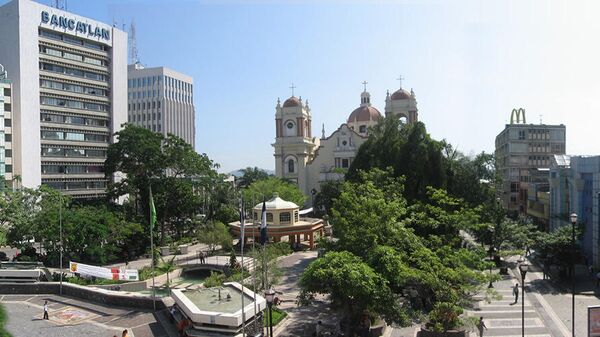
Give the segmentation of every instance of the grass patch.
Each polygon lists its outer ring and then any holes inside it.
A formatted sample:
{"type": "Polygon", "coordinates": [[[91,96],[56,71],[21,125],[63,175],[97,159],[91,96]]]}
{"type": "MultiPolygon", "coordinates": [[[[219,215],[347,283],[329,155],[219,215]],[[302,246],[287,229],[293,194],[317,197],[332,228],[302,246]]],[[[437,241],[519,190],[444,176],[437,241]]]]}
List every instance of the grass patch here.
{"type": "Polygon", "coordinates": [[[11,337],[11,334],[7,333],[9,332],[5,330],[5,326],[7,318],[6,312],[4,308],[4,306],[0,305],[0,337],[11,337]]]}
{"type": "MultiPolygon", "coordinates": [[[[272,311],[272,316],[273,326],[275,326],[283,320],[287,315],[287,313],[273,306],[272,311]]],[[[270,327],[268,320],[268,308],[265,312],[264,326],[266,327],[270,327]]]]}

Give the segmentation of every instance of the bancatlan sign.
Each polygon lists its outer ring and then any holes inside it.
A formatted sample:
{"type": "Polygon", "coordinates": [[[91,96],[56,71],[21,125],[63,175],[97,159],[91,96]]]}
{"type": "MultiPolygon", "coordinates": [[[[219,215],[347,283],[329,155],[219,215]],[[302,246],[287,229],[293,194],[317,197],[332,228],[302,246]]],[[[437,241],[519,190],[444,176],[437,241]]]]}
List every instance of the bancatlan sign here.
{"type": "Polygon", "coordinates": [[[41,11],[41,22],[45,24],[78,32],[89,36],[101,38],[106,40],[110,40],[110,31],[107,29],[98,27],[94,27],[87,23],[68,18],[64,16],[59,16],[55,14],[50,15],[47,11],[41,11]]]}
{"type": "Polygon", "coordinates": [[[117,268],[107,268],[89,265],[70,261],[70,271],[84,276],[101,278],[106,279],[118,280],[125,281],[138,281],[139,277],[138,270],[121,270],[117,268]]]}

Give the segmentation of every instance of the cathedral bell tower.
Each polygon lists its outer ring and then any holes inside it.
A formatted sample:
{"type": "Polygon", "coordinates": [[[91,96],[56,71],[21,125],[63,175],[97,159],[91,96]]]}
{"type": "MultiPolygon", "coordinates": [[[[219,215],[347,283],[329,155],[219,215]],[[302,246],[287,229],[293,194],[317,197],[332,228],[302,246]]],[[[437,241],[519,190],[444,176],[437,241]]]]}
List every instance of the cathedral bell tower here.
{"type": "Polygon", "coordinates": [[[292,91],[292,96],[284,101],[283,105],[277,100],[275,119],[276,127],[276,136],[275,141],[272,145],[274,149],[275,165],[276,177],[285,178],[297,183],[299,187],[303,192],[307,193],[307,173],[306,166],[308,161],[312,159],[318,141],[312,137],[312,119],[307,100],[305,104],[301,98],[295,97],[292,91]]]}

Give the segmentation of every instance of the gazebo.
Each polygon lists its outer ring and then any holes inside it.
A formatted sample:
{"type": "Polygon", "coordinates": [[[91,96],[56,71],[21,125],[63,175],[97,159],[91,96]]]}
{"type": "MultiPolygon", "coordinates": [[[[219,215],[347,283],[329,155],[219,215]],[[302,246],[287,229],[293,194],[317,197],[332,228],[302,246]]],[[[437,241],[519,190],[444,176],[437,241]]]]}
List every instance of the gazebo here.
{"type": "MultiPolygon", "coordinates": [[[[314,249],[315,239],[315,234],[321,237],[324,235],[324,224],[322,219],[310,218],[300,218],[299,213],[299,206],[292,202],[281,199],[278,194],[274,194],[273,198],[265,202],[266,208],[267,236],[270,241],[277,242],[281,241],[281,238],[287,236],[291,245],[307,241],[310,249],[314,249]]],[[[253,206],[252,213],[252,221],[245,222],[244,239],[252,238],[257,242],[260,235],[260,225],[263,202],[253,206]]],[[[234,236],[240,237],[240,221],[229,223],[234,236]]]]}

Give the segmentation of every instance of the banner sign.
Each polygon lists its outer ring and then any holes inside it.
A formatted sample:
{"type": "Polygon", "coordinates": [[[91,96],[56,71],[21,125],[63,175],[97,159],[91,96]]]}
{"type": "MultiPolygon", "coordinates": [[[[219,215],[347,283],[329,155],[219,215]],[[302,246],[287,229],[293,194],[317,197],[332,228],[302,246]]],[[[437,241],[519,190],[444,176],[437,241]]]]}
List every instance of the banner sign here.
{"type": "Polygon", "coordinates": [[[138,281],[139,277],[138,270],[121,270],[117,268],[107,268],[89,265],[70,261],[70,271],[73,273],[77,273],[82,275],[106,279],[118,280],[127,281],[138,281]]]}
{"type": "Polygon", "coordinates": [[[588,336],[592,337],[596,336],[600,337],[600,306],[588,306],[588,336]]]}

